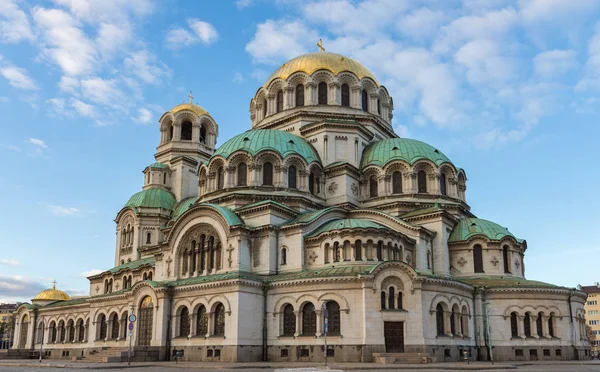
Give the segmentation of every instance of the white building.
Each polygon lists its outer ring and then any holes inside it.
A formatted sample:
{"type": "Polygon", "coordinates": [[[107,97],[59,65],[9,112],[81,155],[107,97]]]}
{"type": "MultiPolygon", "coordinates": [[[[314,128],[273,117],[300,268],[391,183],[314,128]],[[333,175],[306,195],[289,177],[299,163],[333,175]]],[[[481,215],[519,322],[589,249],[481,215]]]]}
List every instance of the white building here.
{"type": "Polygon", "coordinates": [[[466,174],[433,145],[396,136],[392,127],[393,99],[363,65],[343,55],[321,52],[295,57],[275,71],[249,102],[252,128],[217,147],[218,125],[208,112],[192,102],[174,107],[160,118],[160,141],[155,156],[157,161],[144,169],[144,189],[131,197],[116,217],[115,267],[90,278],[90,296],[74,300],[54,288],[18,308],[14,349],[38,349],[42,341],[48,358],[88,357],[104,347],[119,352],[128,345],[127,319],[133,305],[137,318],[132,336],[137,358],[168,358],[174,349],[184,349],[183,360],[260,361],[319,361],[324,359],[324,305],[327,309],[329,357],[338,362],[372,361],[374,352],[424,352],[438,361],[458,360],[465,349],[472,358],[486,359],[492,346],[495,360],[581,359],[588,346],[583,329],[585,292],[525,279],[523,258],[528,245],[497,223],[475,217],[466,201],[466,174]]]}

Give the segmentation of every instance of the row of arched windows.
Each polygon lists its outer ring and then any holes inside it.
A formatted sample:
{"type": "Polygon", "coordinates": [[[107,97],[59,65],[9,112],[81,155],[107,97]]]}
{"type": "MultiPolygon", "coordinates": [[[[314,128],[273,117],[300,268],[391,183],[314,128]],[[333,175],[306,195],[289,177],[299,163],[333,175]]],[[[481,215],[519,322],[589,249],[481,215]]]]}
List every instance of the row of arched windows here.
{"type": "Polygon", "coordinates": [[[396,291],[394,286],[390,286],[387,291],[381,291],[381,310],[398,310],[403,309],[403,296],[400,290],[396,295],[396,291]]]}
{"type": "MultiPolygon", "coordinates": [[[[180,138],[181,141],[191,141],[193,138],[193,125],[191,121],[187,120],[181,123],[181,127],[180,138]]],[[[200,137],[199,139],[201,143],[206,144],[206,129],[204,125],[200,125],[200,137]]],[[[169,135],[167,141],[173,140],[174,136],[174,126],[171,124],[168,131],[169,135]]]]}
{"type": "Polygon", "coordinates": [[[142,277],[144,281],[145,280],[149,280],[152,281],[153,279],[153,272],[151,271],[149,272],[144,272],[142,277]]]}
{"type": "Polygon", "coordinates": [[[438,336],[452,336],[456,335],[461,336],[468,336],[468,312],[465,305],[463,308],[462,312],[459,310],[458,305],[454,305],[451,311],[445,311],[441,303],[438,303],[435,310],[436,326],[436,332],[438,336]]]}
{"type": "MultiPolygon", "coordinates": [[[[473,246],[473,269],[475,273],[484,273],[483,258],[483,250],[481,245],[477,244],[473,246]]],[[[503,260],[503,265],[504,273],[511,273],[510,266],[510,246],[503,246],[502,250],[503,260]]]]}
{"type": "MultiPolygon", "coordinates": [[[[48,343],[65,342],[84,342],[87,338],[87,334],[86,332],[89,325],[89,319],[85,325],[83,319],[79,319],[76,323],[72,320],[70,320],[65,324],[64,320],[60,320],[58,324],[54,321],[50,322],[48,329],[48,343]]],[[[44,324],[43,322],[38,325],[37,341],[38,343],[42,342],[44,324]]]]}
{"type": "Polygon", "coordinates": [[[124,247],[129,246],[133,244],[133,240],[134,230],[132,225],[127,223],[126,227],[123,228],[121,232],[121,247],[124,247]]]}
{"type": "Polygon", "coordinates": [[[120,319],[117,313],[113,312],[107,320],[106,314],[100,314],[97,320],[96,325],[97,333],[96,331],[97,340],[106,340],[110,339],[113,340],[122,339],[126,338],[126,327],[128,319],[128,313],[126,310],[122,315],[120,319]]]}
{"type": "Polygon", "coordinates": [[[124,289],[128,289],[132,287],[132,275],[127,275],[122,277],[122,288],[124,289]]]}
{"type": "MultiPolygon", "coordinates": [[[[317,105],[328,105],[328,87],[326,82],[320,82],[317,87],[317,105]]],[[[305,86],[302,84],[298,84],[295,88],[295,107],[301,107],[305,105],[305,86]]],[[[346,107],[350,107],[350,88],[348,84],[344,83],[341,87],[341,106],[346,107]]],[[[278,113],[284,110],[284,93],[281,89],[277,91],[276,98],[275,112],[278,113]]],[[[369,111],[369,101],[368,92],[363,89],[361,93],[361,109],[364,111],[369,111]]],[[[267,100],[263,99],[263,117],[267,117],[267,100]]],[[[381,108],[380,99],[377,99],[377,110],[378,114],[381,114],[381,108]]]]}
{"type": "MultiPolygon", "coordinates": [[[[522,319],[523,323],[522,324],[523,330],[522,335],[525,337],[533,337],[532,329],[532,325],[535,324],[536,331],[535,334],[539,337],[555,337],[554,326],[554,317],[551,313],[547,318],[547,335],[544,329],[544,322],[545,314],[540,311],[534,321],[531,312],[526,312],[524,317],[522,319]]],[[[519,331],[519,316],[516,312],[512,312],[510,316],[511,338],[520,338],[521,334],[519,331]]]]}
{"type": "Polygon", "coordinates": [[[208,236],[205,234],[200,234],[198,241],[194,240],[190,241],[189,246],[181,250],[180,259],[181,274],[184,276],[192,276],[195,272],[199,275],[205,271],[220,270],[222,267],[222,246],[220,241],[214,235],[208,236]]]}
{"type": "Polygon", "coordinates": [[[387,244],[382,241],[375,242],[369,239],[365,244],[360,240],[356,240],[353,245],[348,239],[342,243],[338,242],[328,243],[325,244],[325,263],[333,262],[350,261],[371,260],[375,259],[379,261],[390,260],[403,260],[403,247],[396,243],[388,242],[387,244]]]}
{"type": "MultiPolygon", "coordinates": [[[[310,302],[306,302],[301,308],[298,320],[292,304],[287,304],[283,306],[282,332],[281,333],[282,336],[295,336],[297,333],[302,336],[314,336],[317,332],[317,316],[314,304],[310,302]]],[[[326,310],[328,327],[327,334],[333,336],[341,335],[341,325],[340,308],[338,303],[334,301],[328,301],[326,304],[326,310]]]]}
{"type": "MultiPolygon", "coordinates": [[[[394,171],[391,176],[391,184],[392,194],[403,194],[403,188],[402,173],[399,171],[394,171]]],[[[427,178],[427,173],[423,170],[417,171],[417,193],[428,193],[427,178]]],[[[369,177],[369,197],[377,197],[379,193],[379,182],[377,176],[375,175],[369,177]]],[[[443,173],[442,173],[439,180],[440,194],[445,196],[448,195],[447,176],[443,173]]]]}
{"type": "MultiPolygon", "coordinates": [[[[221,303],[216,304],[212,321],[212,333],[209,335],[209,319],[210,315],[207,311],[205,305],[200,305],[194,315],[196,324],[195,329],[195,335],[203,337],[214,335],[215,336],[225,336],[225,306],[221,303]]],[[[179,309],[178,314],[179,325],[177,329],[177,337],[185,337],[192,336],[191,329],[192,331],[192,318],[187,307],[184,306],[179,309]]]]}

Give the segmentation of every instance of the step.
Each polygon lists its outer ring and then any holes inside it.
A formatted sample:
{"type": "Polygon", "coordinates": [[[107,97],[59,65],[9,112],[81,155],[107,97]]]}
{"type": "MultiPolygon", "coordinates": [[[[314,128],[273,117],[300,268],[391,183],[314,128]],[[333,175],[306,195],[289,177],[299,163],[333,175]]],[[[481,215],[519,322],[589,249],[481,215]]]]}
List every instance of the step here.
{"type": "Polygon", "coordinates": [[[431,363],[432,359],[428,353],[373,353],[373,362],[381,364],[424,364],[431,363]]]}

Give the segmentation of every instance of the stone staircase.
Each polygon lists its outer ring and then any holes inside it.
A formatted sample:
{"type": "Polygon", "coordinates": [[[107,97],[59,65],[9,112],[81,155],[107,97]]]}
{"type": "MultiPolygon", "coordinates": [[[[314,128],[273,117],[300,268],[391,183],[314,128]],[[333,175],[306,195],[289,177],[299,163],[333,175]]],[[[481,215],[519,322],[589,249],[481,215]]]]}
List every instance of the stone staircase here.
{"type": "Polygon", "coordinates": [[[112,347],[110,348],[102,348],[100,351],[94,350],[87,356],[81,357],[74,357],[73,360],[81,362],[92,363],[105,363],[126,361],[128,350],[128,348],[124,347],[112,347]]]}
{"type": "Polygon", "coordinates": [[[428,353],[373,353],[373,362],[380,364],[424,364],[431,363],[432,359],[428,353]]]}

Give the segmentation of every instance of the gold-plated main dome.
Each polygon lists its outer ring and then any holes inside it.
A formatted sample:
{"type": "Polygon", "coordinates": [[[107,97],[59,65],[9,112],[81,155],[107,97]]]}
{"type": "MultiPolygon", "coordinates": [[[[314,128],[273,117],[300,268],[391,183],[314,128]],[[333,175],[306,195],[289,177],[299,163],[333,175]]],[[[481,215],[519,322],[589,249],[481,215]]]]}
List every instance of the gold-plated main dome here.
{"type": "Polygon", "coordinates": [[[53,283],[53,288],[44,290],[35,296],[32,300],[32,302],[41,301],[56,301],[71,300],[70,296],[64,292],[55,288],[55,283],[53,283]]]}
{"type": "Polygon", "coordinates": [[[200,116],[206,114],[206,115],[210,114],[204,109],[200,106],[192,103],[185,103],[178,105],[171,109],[170,112],[174,114],[175,114],[180,111],[187,110],[193,111],[196,115],[200,116]]]}
{"type": "Polygon", "coordinates": [[[368,69],[358,62],[348,57],[339,54],[326,52],[316,52],[299,56],[285,63],[270,76],[264,85],[266,87],[275,79],[280,78],[285,80],[294,73],[299,72],[305,72],[309,75],[318,70],[324,69],[329,71],[336,75],[341,72],[347,71],[355,74],[360,79],[367,77],[372,79],[378,84],[377,80],[374,76],[368,69]]]}

